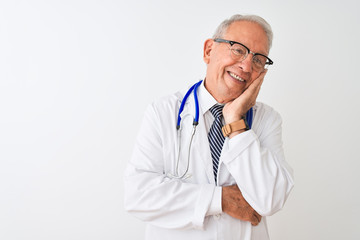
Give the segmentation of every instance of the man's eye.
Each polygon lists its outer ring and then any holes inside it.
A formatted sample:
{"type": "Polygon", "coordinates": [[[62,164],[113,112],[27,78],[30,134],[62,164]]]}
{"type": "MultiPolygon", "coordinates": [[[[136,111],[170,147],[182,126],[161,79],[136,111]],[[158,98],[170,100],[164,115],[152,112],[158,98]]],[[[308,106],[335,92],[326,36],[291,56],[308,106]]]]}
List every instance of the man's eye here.
{"type": "Polygon", "coordinates": [[[233,50],[236,55],[245,55],[246,53],[246,51],[244,49],[240,48],[234,48],[233,50]]]}
{"type": "Polygon", "coordinates": [[[254,56],[253,58],[253,62],[256,64],[261,65],[265,65],[266,61],[266,58],[261,56],[254,56]]]}

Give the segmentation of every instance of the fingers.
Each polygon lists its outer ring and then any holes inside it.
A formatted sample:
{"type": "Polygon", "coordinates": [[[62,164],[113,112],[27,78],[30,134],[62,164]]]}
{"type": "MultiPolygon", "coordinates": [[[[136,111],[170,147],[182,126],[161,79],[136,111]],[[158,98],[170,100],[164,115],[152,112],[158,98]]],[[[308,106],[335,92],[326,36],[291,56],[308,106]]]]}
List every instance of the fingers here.
{"type": "Polygon", "coordinates": [[[267,72],[267,70],[264,70],[255,80],[251,82],[251,84],[247,87],[243,93],[244,94],[249,94],[249,96],[257,96],[259,92],[264,79],[267,72]]]}
{"type": "Polygon", "coordinates": [[[244,198],[240,190],[237,185],[233,185],[231,186],[225,186],[223,187],[222,196],[222,207],[223,211],[233,217],[241,220],[250,222],[253,226],[257,226],[261,220],[262,217],[254,210],[244,198]]]}
{"type": "Polygon", "coordinates": [[[262,84],[264,79],[267,72],[267,70],[263,70],[265,71],[261,72],[259,76],[249,85],[248,89],[251,88],[256,89],[260,89],[260,88],[262,84]]]}
{"type": "Polygon", "coordinates": [[[223,110],[223,114],[226,123],[231,123],[231,122],[239,120],[240,117],[245,115],[248,110],[255,105],[256,101],[258,95],[265,76],[267,72],[267,70],[262,71],[257,78],[251,82],[249,86],[241,93],[239,97],[232,101],[227,103],[224,108],[223,110]]]}
{"type": "Polygon", "coordinates": [[[263,81],[267,72],[267,69],[263,69],[265,70],[261,72],[257,79],[261,79],[259,80],[263,81]]]}
{"type": "Polygon", "coordinates": [[[260,222],[262,217],[254,210],[254,213],[251,220],[251,223],[253,226],[257,226],[260,222]]]}
{"type": "Polygon", "coordinates": [[[264,79],[266,74],[267,70],[264,70],[259,76],[247,89],[252,97],[251,100],[252,100],[251,103],[252,106],[255,105],[256,99],[259,93],[264,79]]]}

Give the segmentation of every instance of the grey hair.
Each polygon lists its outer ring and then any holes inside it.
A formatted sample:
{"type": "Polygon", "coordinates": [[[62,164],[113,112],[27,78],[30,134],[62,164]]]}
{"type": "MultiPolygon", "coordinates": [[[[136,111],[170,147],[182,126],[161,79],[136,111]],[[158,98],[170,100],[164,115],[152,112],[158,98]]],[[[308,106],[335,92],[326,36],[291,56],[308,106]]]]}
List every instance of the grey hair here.
{"type": "Polygon", "coordinates": [[[244,21],[253,22],[258,24],[262,27],[266,34],[268,39],[268,47],[269,51],[271,47],[272,46],[273,34],[271,27],[262,17],[255,15],[243,15],[238,14],[234,15],[230,18],[223,21],[217,28],[213,36],[213,38],[222,38],[223,36],[226,32],[229,26],[234,22],[240,21],[244,21]]]}

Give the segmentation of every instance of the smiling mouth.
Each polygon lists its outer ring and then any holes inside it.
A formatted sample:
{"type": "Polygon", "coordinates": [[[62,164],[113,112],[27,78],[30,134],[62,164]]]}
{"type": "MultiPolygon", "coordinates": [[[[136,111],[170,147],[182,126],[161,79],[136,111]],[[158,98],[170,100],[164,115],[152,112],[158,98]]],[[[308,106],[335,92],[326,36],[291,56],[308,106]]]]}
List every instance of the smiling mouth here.
{"type": "Polygon", "coordinates": [[[241,82],[245,82],[246,81],[239,76],[231,72],[228,72],[230,76],[241,82]]]}

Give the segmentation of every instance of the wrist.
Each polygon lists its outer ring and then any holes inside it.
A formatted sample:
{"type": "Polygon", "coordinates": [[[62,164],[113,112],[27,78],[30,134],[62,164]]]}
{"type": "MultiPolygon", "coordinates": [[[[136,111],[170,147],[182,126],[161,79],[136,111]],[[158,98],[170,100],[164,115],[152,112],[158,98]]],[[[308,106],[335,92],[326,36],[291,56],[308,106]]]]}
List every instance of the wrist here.
{"type": "Polygon", "coordinates": [[[222,132],[225,138],[226,137],[227,137],[231,138],[249,129],[247,122],[245,118],[243,118],[241,119],[233,122],[222,127],[222,132]]]}
{"type": "Polygon", "coordinates": [[[246,114],[246,112],[245,111],[244,115],[242,111],[233,111],[229,110],[231,111],[223,111],[223,115],[225,123],[226,124],[230,124],[234,122],[238,121],[244,118],[246,114]]]}

